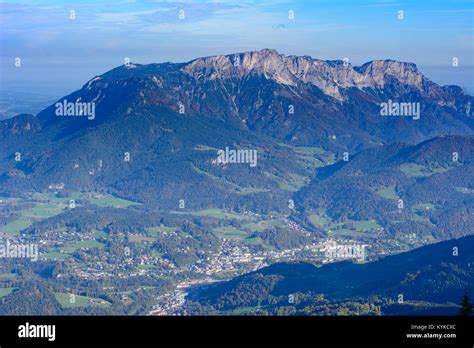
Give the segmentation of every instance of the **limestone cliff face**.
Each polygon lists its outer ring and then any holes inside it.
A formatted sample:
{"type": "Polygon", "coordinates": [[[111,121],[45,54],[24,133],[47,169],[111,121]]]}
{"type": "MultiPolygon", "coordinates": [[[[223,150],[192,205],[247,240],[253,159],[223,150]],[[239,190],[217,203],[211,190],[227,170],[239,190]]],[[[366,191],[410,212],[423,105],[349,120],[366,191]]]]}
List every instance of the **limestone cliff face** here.
{"type": "MultiPolygon", "coordinates": [[[[110,118],[117,118],[116,113],[130,115],[140,115],[143,108],[161,107],[187,115],[199,115],[221,120],[239,128],[254,131],[297,144],[324,144],[358,149],[376,143],[398,141],[415,143],[444,134],[472,134],[474,128],[473,97],[466,94],[458,86],[440,86],[426,78],[415,64],[388,60],[375,60],[356,67],[342,60],[332,61],[319,60],[308,56],[286,56],[272,49],[264,49],[259,51],[204,57],[183,63],[165,63],[144,65],[133,63],[120,66],[90,80],[79,90],[64,98],[71,102],[79,101],[96,103],[96,120],[103,122],[110,118]],[[406,119],[383,118],[380,114],[380,104],[389,101],[408,103],[420,103],[421,121],[407,123],[406,119]]],[[[46,124],[68,122],[67,119],[55,117],[54,104],[38,115],[40,120],[46,124]]]]}
{"type": "Polygon", "coordinates": [[[308,83],[317,87],[325,94],[340,100],[345,100],[341,89],[354,87],[359,89],[370,88],[383,88],[395,80],[402,84],[412,86],[427,96],[431,95],[441,97],[445,96],[443,89],[424,77],[415,64],[400,62],[392,60],[375,60],[367,63],[360,67],[353,67],[350,63],[341,61],[327,61],[315,59],[308,56],[285,56],[272,49],[228,55],[215,56],[196,59],[185,65],[181,70],[190,75],[198,81],[221,79],[230,79],[241,78],[251,75],[261,75],[280,84],[295,86],[304,83],[308,83]]]}
{"type": "MultiPolygon", "coordinates": [[[[177,197],[183,197],[191,191],[197,205],[203,206],[201,197],[217,202],[209,193],[237,201],[241,198],[235,187],[250,187],[269,192],[280,185],[274,177],[314,175],[313,169],[282,145],[317,146],[338,155],[348,151],[351,155],[380,144],[404,143],[415,144],[444,135],[466,136],[474,134],[473,98],[455,86],[439,86],[424,76],[414,64],[387,60],[370,62],[356,68],[344,61],[324,61],[305,56],[285,56],[274,50],[265,49],[259,51],[200,58],[185,63],[133,64],[122,65],[90,80],[80,89],[58,100],[59,103],[94,103],[95,117],[57,117],[55,102],[36,116],[20,115],[0,123],[0,135],[5,146],[0,146],[0,183],[4,188],[31,190],[48,188],[51,184],[64,183],[66,188],[112,188],[124,196],[174,205],[177,197]],[[241,167],[229,169],[223,174],[212,165],[214,150],[207,152],[195,149],[222,149],[228,147],[259,149],[259,164],[256,170],[243,173],[241,167]],[[419,104],[420,117],[382,117],[380,105],[389,101],[419,104]],[[233,189],[212,179],[220,175],[232,177],[233,189]],[[132,153],[132,161],[123,166],[123,155],[126,151],[132,153]],[[20,164],[12,159],[14,152],[20,152],[23,159],[20,164]],[[210,176],[202,175],[207,170],[210,176]]],[[[464,182],[460,187],[471,187],[464,182]]]]}
{"type": "MultiPolygon", "coordinates": [[[[378,95],[381,99],[394,98],[405,98],[413,92],[442,107],[447,106],[472,118],[472,97],[467,95],[458,86],[440,86],[430,80],[422,74],[415,64],[390,60],[375,60],[356,67],[342,60],[330,61],[321,60],[306,56],[286,56],[272,49],[199,58],[186,63],[167,63],[143,65],[131,64],[114,69],[87,82],[82,89],[98,104],[107,99],[106,94],[111,92],[112,96],[122,95],[122,100],[129,92],[139,94],[142,104],[164,103],[176,106],[179,102],[197,111],[203,111],[210,96],[225,97],[227,101],[219,101],[219,108],[225,105],[230,107],[229,113],[239,118],[238,114],[242,107],[238,105],[238,98],[249,88],[246,84],[249,80],[261,78],[278,85],[294,96],[309,100],[314,96],[308,96],[307,87],[315,87],[328,97],[334,98],[333,102],[352,102],[349,95],[353,89],[368,95],[378,95]]],[[[257,96],[254,105],[263,105],[262,96],[257,96]]]]}

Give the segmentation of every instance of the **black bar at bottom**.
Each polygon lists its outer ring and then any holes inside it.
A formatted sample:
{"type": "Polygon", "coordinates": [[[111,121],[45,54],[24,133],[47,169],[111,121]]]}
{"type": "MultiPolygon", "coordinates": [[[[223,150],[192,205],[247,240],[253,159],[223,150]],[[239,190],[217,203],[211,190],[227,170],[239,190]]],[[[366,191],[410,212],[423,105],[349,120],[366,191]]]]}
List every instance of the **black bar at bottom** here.
{"type": "Polygon", "coordinates": [[[391,345],[396,344],[427,345],[474,346],[474,317],[442,317],[438,316],[408,317],[74,317],[52,316],[37,317],[21,316],[0,316],[0,344],[2,348],[11,346],[76,345],[93,345],[122,344],[136,346],[148,344],[169,345],[251,345],[280,344],[292,346],[298,345],[377,344],[391,345]],[[31,329],[32,325],[55,325],[55,334],[54,341],[47,337],[19,337],[20,325],[25,325],[22,333],[26,333],[26,322],[33,335],[42,331],[44,336],[48,336],[45,327],[31,329]]]}

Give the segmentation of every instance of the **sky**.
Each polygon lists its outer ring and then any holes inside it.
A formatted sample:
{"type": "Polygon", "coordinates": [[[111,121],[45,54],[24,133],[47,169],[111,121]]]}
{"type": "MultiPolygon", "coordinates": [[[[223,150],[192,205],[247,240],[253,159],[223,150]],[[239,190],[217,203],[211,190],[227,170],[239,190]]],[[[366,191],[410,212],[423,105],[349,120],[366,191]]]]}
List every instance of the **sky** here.
{"type": "Polygon", "coordinates": [[[321,59],[342,59],[347,57],[354,66],[375,59],[391,59],[414,62],[427,77],[440,84],[457,84],[474,94],[474,1],[422,0],[399,1],[395,0],[312,0],[308,1],[264,0],[259,1],[245,0],[182,1],[126,0],[65,1],[51,0],[10,0],[0,2],[0,90],[40,91],[47,94],[60,96],[79,88],[91,78],[124,63],[126,57],[137,63],[181,62],[204,56],[273,48],[286,55],[307,55],[321,59]],[[21,58],[21,67],[15,66],[16,57],[21,58]],[[458,58],[458,67],[453,67],[453,57],[458,58]]]}

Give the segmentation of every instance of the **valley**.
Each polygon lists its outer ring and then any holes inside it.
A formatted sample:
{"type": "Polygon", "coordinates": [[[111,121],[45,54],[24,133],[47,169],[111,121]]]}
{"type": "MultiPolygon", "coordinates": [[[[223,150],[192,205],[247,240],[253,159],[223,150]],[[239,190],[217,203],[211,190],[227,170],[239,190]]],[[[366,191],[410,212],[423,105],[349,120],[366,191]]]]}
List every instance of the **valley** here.
{"type": "Polygon", "coordinates": [[[335,223],[322,211],[309,216],[309,221],[326,235],[321,237],[292,220],[291,216],[276,212],[266,214],[247,211],[239,212],[222,209],[209,209],[189,211],[183,209],[167,212],[154,211],[152,219],[148,207],[143,204],[118,198],[109,194],[53,191],[48,193],[28,193],[21,197],[2,198],[0,219],[10,221],[0,229],[0,237],[21,245],[34,244],[39,246],[39,259],[34,266],[40,268],[33,273],[27,269],[34,261],[2,262],[1,273],[7,275],[0,280],[6,291],[2,297],[20,291],[25,281],[39,279],[46,282],[60,305],[60,314],[64,310],[107,311],[103,313],[119,313],[129,307],[139,296],[148,305],[135,314],[166,315],[186,314],[185,304],[188,288],[223,281],[282,262],[309,262],[318,265],[341,261],[345,259],[329,257],[327,251],[329,247],[341,246],[366,245],[366,255],[362,262],[369,262],[384,256],[399,253],[434,241],[418,239],[416,235],[391,238],[377,222],[349,220],[335,223]],[[114,215],[129,220],[125,225],[114,226],[114,215]],[[78,302],[67,304],[67,294],[77,296],[78,302]],[[166,286],[158,287],[153,285],[159,279],[166,279],[166,286]],[[114,302],[113,306],[105,307],[99,304],[114,302]],[[148,221],[140,221],[144,215],[148,215],[148,221]],[[80,300],[88,296],[97,300],[80,300]],[[93,288],[93,294],[88,293],[93,288]]]}
{"type": "MultiPolygon", "coordinates": [[[[133,64],[119,66],[86,82],[82,88],[48,106],[36,115],[22,114],[0,121],[0,239],[20,245],[38,245],[38,259],[0,257],[0,314],[154,315],[189,314],[287,314],[376,315],[394,313],[392,293],[414,281],[441,284],[456,270],[460,274],[453,282],[456,291],[445,296],[451,302],[470,278],[470,263],[432,264],[440,272],[429,273],[420,259],[403,276],[393,274],[394,283],[382,282],[377,292],[351,280],[354,275],[402,255],[408,259],[420,250],[468,237],[474,230],[474,98],[455,86],[439,86],[422,74],[414,64],[387,60],[370,61],[357,68],[340,61],[325,61],[305,56],[285,56],[272,49],[200,58],[185,63],[133,64]],[[280,267],[297,268],[304,263],[325,285],[308,287],[304,276],[290,294],[276,291],[283,276],[278,272],[268,277],[267,271],[280,267]],[[416,103],[417,117],[382,117],[381,108],[387,101],[416,103]],[[89,104],[94,117],[58,117],[55,106],[68,101],[89,104]],[[298,293],[305,306],[287,306],[286,297],[298,293]],[[329,269],[347,269],[339,280],[324,272],[329,269]],[[341,295],[329,286],[342,282],[346,293],[341,295]],[[223,298],[214,296],[213,289],[222,289],[223,298]],[[428,280],[418,275],[426,271],[428,280]]],[[[426,285],[424,296],[413,300],[427,311],[444,306],[445,300],[434,297],[426,285]]]]}

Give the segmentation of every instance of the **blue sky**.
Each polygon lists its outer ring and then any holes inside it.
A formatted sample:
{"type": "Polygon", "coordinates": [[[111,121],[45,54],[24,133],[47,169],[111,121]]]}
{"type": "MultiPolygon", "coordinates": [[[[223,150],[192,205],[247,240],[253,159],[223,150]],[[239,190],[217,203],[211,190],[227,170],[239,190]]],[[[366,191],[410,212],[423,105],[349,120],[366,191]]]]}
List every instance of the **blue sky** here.
{"type": "Polygon", "coordinates": [[[132,0],[98,1],[17,0],[0,2],[0,87],[5,88],[39,89],[56,93],[68,92],[80,87],[89,79],[123,63],[125,57],[129,57],[133,62],[144,63],[171,61],[186,61],[201,56],[273,48],[284,54],[307,55],[322,59],[342,59],[347,56],[354,66],[375,59],[392,59],[415,62],[428,77],[441,84],[458,84],[473,91],[474,42],[473,35],[474,1],[454,1],[420,0],[402,1],[390,0],[342,1],[328,0],[298,1],[272,0],[252,1],[248,0],[180,1],[136,1],[132,0]],[[22,66],[18,69],[14,64],[15,57],[22,58],[22,66]],[[459,58],[459,67],[452,68],[452,57],[459,58]],[[294,19],[287,18],[290,10],[294,11],[294,19]],[[184,19],[179,19],[179,10],[184,10],[184,19]],[[75,11],[75,19],[70,19],[70,10],[75,11]],[[397,19],[401,9],[405,18],[397,19]]]}

